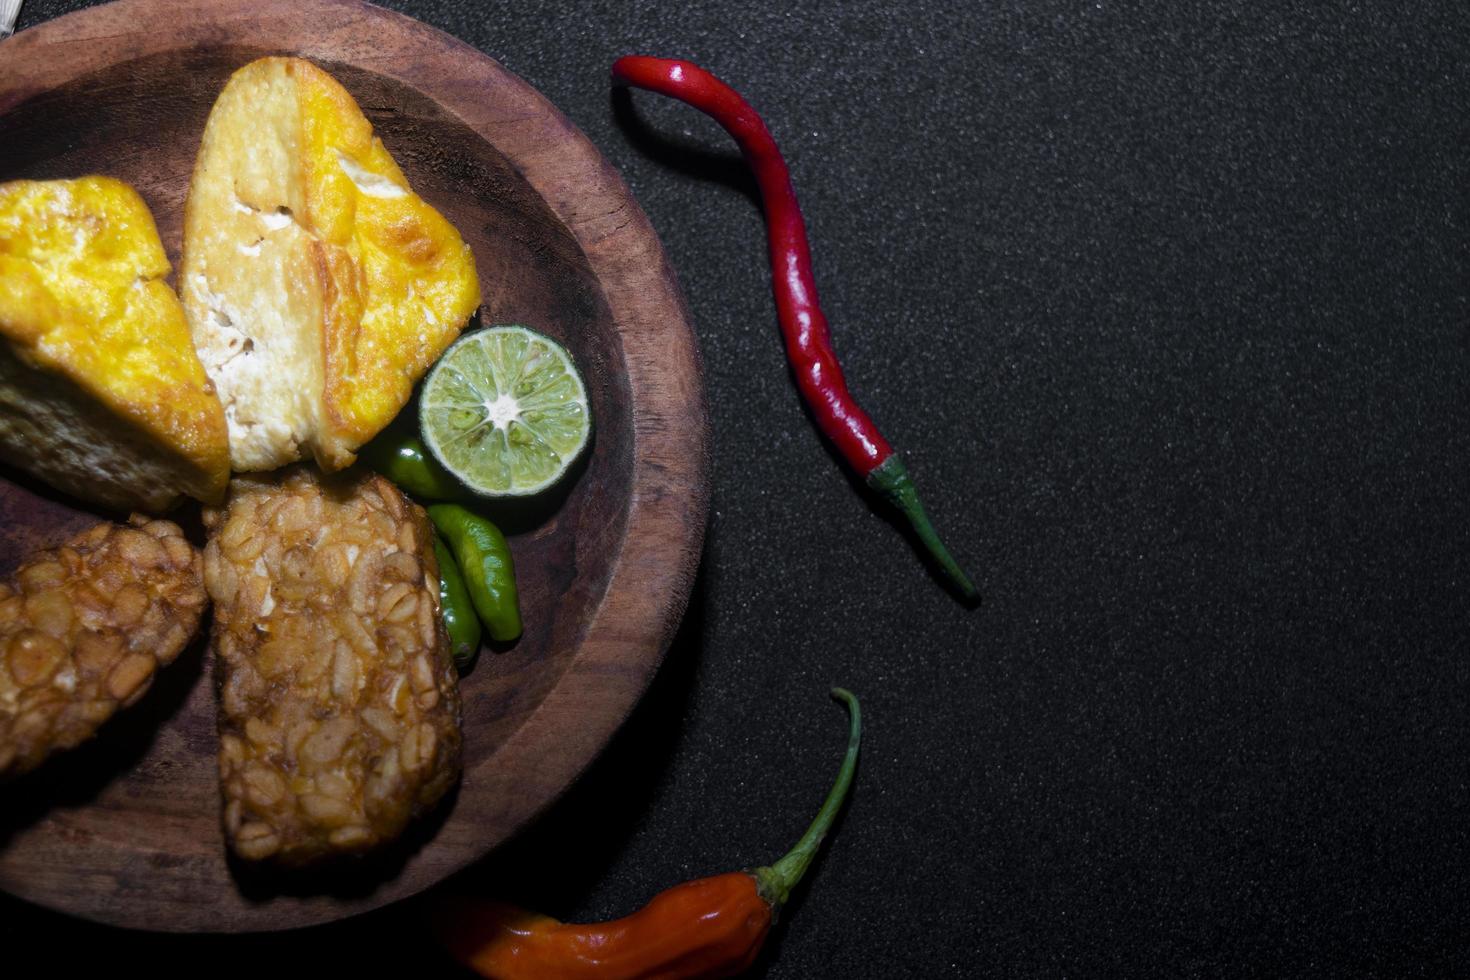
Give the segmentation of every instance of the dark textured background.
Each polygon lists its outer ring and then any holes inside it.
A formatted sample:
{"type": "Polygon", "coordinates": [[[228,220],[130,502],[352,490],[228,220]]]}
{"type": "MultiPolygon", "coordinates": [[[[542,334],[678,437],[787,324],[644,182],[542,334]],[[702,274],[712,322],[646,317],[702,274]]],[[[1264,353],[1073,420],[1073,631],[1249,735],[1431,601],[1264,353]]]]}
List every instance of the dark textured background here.
{"type": "MultiPolygon", "coordinates": [[[[516,893],[561,916],[616,916],[675,880],[771,859],[797,835],[825,789],[842,743],[842,715],[824,693],[836,681],[862,694],[870,726],[852,808],[757,972],[770,977],[1443,975],[1468,971],[1470,611],[1470,214],[1470,7],[1463,3],[872,2],[498,3],[399,0],[390,4],[477,45],[536,86],[580,126],[631,183],[680,272],[705,357],[715,437],[715,490],[709,546],[684,631],[648,697],[599,764],[536,829],[455,884],[516,893]],[[757,210],[724,134],[693,111],[645,94],[621,114],[607,96],[609,62],[633,51],[693,57],[746,92],[785,147],[810,222],[820,282],[852,385],[908,459],[945,534],[985,587],[985,606],[967,613],[936,587],[898,535],[849,484],[800,411],[777,341],[757,210]]],[[[414,905],[312,932],[228,942],[103,931],[0,900],[0,936],[7,963],[40,948],[51,970],[134,967],[163,975],[292,974],[314,960],[343,975],[455,975],[422,938],[414,905]]],[[[23,27],[86,4],[27,0],[23,27]]]]}

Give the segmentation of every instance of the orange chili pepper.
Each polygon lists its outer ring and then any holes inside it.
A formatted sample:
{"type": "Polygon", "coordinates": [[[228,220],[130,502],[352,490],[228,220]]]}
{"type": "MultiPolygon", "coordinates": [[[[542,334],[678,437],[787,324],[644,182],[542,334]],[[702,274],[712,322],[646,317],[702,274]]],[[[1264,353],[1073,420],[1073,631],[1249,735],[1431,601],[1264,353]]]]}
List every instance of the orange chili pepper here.
{"type": "Polygon", "coordinates": [[[569,924],[501,902],[451,898],[435,915],[436,927],[447,948],[459,962],[492,980],[688,980],[736,976],[755,961],[779,910],[809,866],[846,797],[853,778],[861,737],[861,712],[855,696],[840,687],[831,694],[846,705],[850,715],[849,743],[839,774],[817,816],[795,847],[771,866],[699,879],[668,888],[631,916],[603,924],[569,924]]]}

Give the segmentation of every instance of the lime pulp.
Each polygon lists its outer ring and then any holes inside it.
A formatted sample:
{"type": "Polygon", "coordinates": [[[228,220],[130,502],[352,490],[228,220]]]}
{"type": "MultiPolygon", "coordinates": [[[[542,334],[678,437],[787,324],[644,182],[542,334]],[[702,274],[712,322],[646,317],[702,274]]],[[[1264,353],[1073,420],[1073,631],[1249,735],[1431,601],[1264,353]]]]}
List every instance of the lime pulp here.
{"type": "Polygon", "coordinates": [[[420,426],[424,443],[440,463],[471,490],[485,496],[528,496],[542,491],[559,481],[586,447],[592,428],[586,388],[567,351],[553,340],[522,326],[494,326],[465,336],[452,345],[429,372],[420,396],[420,426]]]}

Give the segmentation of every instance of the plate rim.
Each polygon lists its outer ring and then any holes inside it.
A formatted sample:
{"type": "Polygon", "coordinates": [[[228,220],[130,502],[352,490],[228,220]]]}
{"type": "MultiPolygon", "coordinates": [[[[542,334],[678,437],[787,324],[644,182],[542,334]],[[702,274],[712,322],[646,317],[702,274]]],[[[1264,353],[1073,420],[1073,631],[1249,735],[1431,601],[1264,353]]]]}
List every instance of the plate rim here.
{"type": "Polygon", "coordinates": [[[359,0],[196,0],[118,0],[56,17],[0,42],[0,116],[88,70],[169,51],[240,45],[347,64],[390,78],[431,99],[502,153],[576,240],[608,304],[627,370],[632,443],[630,502],[606,587],[583,631],[578,650],[550,690],[505,742],[464,776],[494,787],[516,783],[536,790],[506,799],[496,824],[506,829],[472,845],[474,856],[436,865],[432,841],[384,885],[362,898],[281,895],[207,929],[147,919],[126,900],[81,911],[27,891],[6,875],[0,886],[22,900],[114,925],[165,932],[258,932],[303,927],[345,918],[415,895],[492,852],[559,799],[602,751],[647,689],[680,623],[694,585],[707,523],[710,488],[709,421],[701,359],[685,300],[659,238],[620,174],[549,100],[486,53],[428,24],[359,0]],[[328,17],[352,28],[281,44],[281,25],[311,23],[319,32],[328,17]],[[94,44],[105,41],[112,52],[99,62],[94,44]]]}

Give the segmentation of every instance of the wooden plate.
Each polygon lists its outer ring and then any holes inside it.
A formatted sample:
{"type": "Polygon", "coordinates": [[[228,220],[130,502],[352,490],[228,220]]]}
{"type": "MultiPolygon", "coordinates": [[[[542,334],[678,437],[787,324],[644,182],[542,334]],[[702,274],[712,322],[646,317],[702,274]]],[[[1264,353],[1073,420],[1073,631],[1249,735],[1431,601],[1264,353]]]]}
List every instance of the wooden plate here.
{"type": "MultiPolygon", "coordinates": [[[[42,905],[119,925],[169,931],[252,931],[300,926],[347,916],[415,893],[488,852],[557,797],[599,751],[645,689],[682,614],[698,559],[707,508],[706,419],[697,353],[676,282],[653,231],[621,179],[586,139],[539,94],[482,53],[410,19],[351,0],[125,0],[56,19],[0,44],[0,179],[112,174],[137,186],[152,208],[171,256],[177,261],[183,202],[198,141],[212,101],[231,71],[260,55],[286,53],[314,59],[351,90],[414,186],[461,230],[475,251],[485,294],[484,322],[525,322],[562,339],[587,374],[597,426],[594,451],[568,494],[509,518],[526,620],[525,637],[508,653],[485,652],[464,685],[466,764],[459,794],[389,855],[346,872],[294,881],[255,878],[228,865],[219,826],[214,693],[207,653],[199,642],[164,673],[142,703],[107,726],[95,741],[0,791],[0,887],[42,905]]],[[[96,517],[13,475],[0,481],[0,573],[8,573],[29,550],[58,541],[96,517]]]]}

